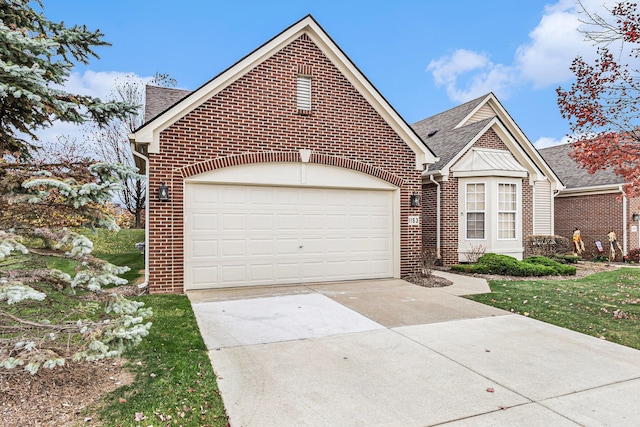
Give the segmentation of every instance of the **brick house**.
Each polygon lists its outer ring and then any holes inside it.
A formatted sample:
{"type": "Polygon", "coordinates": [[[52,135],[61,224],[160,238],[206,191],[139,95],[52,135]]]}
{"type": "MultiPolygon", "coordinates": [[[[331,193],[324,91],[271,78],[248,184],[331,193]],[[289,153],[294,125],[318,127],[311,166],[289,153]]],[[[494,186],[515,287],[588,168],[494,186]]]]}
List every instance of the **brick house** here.
{"type": "Polygon", "coordinates": [[[554,233],[554,193],[562,188],[562,184],[554,172],[540,155],[493,94],[491,93],[411,125],[439,159],[423,173],[422,200],[423,211],[422,228],[424,248],[436,251],[444,265],[470,261],[478,252],[506,254],[521,259],[527,256],[526,239],[532,235],[550,235],[554,233]]]}
{"type": "Polygon", "coordinates": [[[624,181],[610,170],[601,170],[592,175],[585,169],[580,167],[570,155],[572,148],[569,143],[538,150],[544,159],[553,167],[565,186],[555,197],[555,229],[557,234],[571,239],[574,228],[579,228],[586,250],[581,257],[588,260],[600,254],[608,257],[610,252],[607,234],[611,231],[615,232],[623,254],[617,253],[616,257],[618,261],[631,250],[640,247],[640,198],[627,198],[622,190],[624,181]],[[599,253],[595,241],[601,241],[605,253],[599,253]]]}
{"type": "Polygon", "coordinates": [[[147,278],[151,292],[179,293],[192,289],[329,281],[406,276],[418,269],[422,242],[420,227],[421,208],[416,197],[421,192],[423,169],[438,159],[312,17],[308,15],[193,92],[151,88],[147,100],[147,121],[129,137],[148,175],[147,278]]]}

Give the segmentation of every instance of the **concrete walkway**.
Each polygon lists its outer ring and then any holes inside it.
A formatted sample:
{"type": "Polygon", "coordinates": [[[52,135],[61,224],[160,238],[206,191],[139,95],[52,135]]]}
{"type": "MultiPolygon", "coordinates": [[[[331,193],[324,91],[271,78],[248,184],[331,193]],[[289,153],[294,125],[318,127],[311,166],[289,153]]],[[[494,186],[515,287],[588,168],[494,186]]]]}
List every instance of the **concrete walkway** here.
{"type": "Polygon", "coordinates": [[[489,291],[485,280],[441,272],[436,273],[454,281],[454,285],[443,288],[424,288],[396,279],[278,287],[188,292],[217,376],[218,382],[232,426],[575,426],[640,426],[640,351],[628,348],[470,301],[457,295],[489,291]]]}

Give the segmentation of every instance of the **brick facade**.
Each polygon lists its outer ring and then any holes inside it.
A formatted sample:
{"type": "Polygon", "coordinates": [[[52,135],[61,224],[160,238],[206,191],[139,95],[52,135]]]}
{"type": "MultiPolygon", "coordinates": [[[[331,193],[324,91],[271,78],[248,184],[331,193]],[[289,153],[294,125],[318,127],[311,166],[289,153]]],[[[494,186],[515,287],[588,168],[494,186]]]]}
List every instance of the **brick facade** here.
{"type": "MultiPolygon", "coordinates": [[[[555,201],[555,234],[571,239],[575,228],[579,228],[586,250],[582,255],[583,259],[588,260],[599,254],[594,241],[600,241],[604,249],[603,256],[609,256],[609,248],[607,235],[610,231],[614,231],[621,246],[623,245],[623,202],[619,193],[585,195],[569,197],[558,197],[555,201]]],[[[633,212],[639,212],[640,204],[638,199],[631,199],[628,208],[627,216],[628,236],[630,242],[638,242],[638,233],[630,233],[633,212]]],[[[638,246],[630,244],[628,250],[638,246]]]]}
{"type": "Polygon", "coordinates": [[[420,215],[421,207],[410,207],[409,196],[421,188],[421,172],[415,169],[415,154],[347,79],[305,34],[264,61],[169,127],[160,133],[160,154],[150,154],[150,187],[152,195],[162,181],[170,187],[171,202],[161,202],[150,197],[149,238],[151,251],[149,270],[151,292],[182,293],[184,273],[183,234],[184,213],[183,198],[185,177],[232,165],[277,161],[299,161],[299,149],[312,150],[311,162],[343,167],[374,175],[401,188],[401,275],[405,276],[418,268],[422,239],[419,229],[407,227],[407,215],[420,215]],[[312,111],[301,115],[296,108],[296,78],[301,66],[312,78],[312,111]]]}
{"type": "MultiPolygon", "coordinates": [[[[440,182],[441,200],[441,257],[444,265],[458,264],[458,229],[459,216],[458,202],[459,198],[458,179],[449,173],[448,180],[440,182]]],[[[433,250],[437,244],[436,227],[436,214],[437,186],[431,182],[425,181],[422,188],[423,199],[432,203],[423,203],[423,225],[422,230],[424,249],[433,250]]],[[[529,255],[526,245],[527,237],[533,233],[533,188],[529,183],[529,176],[522,179],[521,185],[522,193],[522,220],[521,229],[523,245],[525,245],[524,257],[529,255]]],[[[494,130],[490,128],[472,147],[505,150],[509,150],[494,130]]]]}

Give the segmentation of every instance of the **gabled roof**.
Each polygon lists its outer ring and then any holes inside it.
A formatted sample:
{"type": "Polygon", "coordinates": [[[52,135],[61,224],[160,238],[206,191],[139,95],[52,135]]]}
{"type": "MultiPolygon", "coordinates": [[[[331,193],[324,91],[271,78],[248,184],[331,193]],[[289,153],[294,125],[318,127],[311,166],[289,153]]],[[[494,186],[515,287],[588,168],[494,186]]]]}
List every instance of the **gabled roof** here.
{"type": "Polygon", "coordinates": [[[191,91],[187,90],[154,86],[147,85],[145,89],[145,105],[144,124],[151,120],[170,107],[191,93],[191,91]]]}
{"type": "Polygon", "coordinates": [[[570,155],[573,150],[570,143],[545,148],[538,150],[544,159],[551,165],[564,184],[567,190],[585,189],[588,187],[596,187],[601,190],[605,186],[610,186],[617,189],[624,181],[622,178],[614,174],[610,169],[600,170],[593,174],[588,173],[587,169],[582,168],[570,155]]]}
{"type": "Polygon", "coordinates": [[[494,94],[490,93],[483,96],[413,124],[414,129],[438,157],[439,161],[430,166],[424,175],[441,175],[445,180],[448,175],[450,168],[486,131],[493,128],[509,148],[517,160],[531,173],[533,181],[548,178],[556,189],[562,188],[562,184],[556,174],[538,152],[497,99],[494,94]]]}
{"type": "Polygon", "coordinates": [[[423,171],[424,165],[436,162],[436,157],[418,135],[395,110],[335,43],[311,15],[308,15],[242,59],[238,62],[143,125],[128,137],[137,144],[148,144],[148,153],[159,153],[160,149],[159,136],[162,131],[221,91],[300,36],[306,34],[331,61],[386,122],[412,150],[416,156],[416,168],[423,171]]]}

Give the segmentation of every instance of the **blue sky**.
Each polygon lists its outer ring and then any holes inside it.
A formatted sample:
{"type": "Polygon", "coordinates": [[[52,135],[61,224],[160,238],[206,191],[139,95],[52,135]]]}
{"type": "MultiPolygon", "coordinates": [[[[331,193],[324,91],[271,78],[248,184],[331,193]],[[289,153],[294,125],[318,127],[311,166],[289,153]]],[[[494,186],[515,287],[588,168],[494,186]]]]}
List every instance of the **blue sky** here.
{"type": "MultiPolygon", "coordinates": [[[[539,147],[560,143],[569,131],[567,122],[561,118],[556,102],[555,87],[568,87],[573,79],[568,67],[575,56],[594,57],[595,48],[582,40],[583,36],[577,31],[579,7],[575,0],[485,0],[394,0],[320,0],[226,1],[184,0],[180,2],[161,0],[44,0],[44,13],[48,18],[70,24],[85,24],[91,29],[100,29],[112,46],[97,49],[100,59],[76,68],[68,84],[70,90],[106,97],[116,77],[132,73],[145,79],[157,72],[170,74],[182,89],[195,89],[289,26],[310,13],[402,116],[411,124],[491,91],[495,94],[531,141],[539,147]]],[[[582,0],[586,8],[603,13],[602,0],[582,0]]],[[[69,127],[58,126],[56,132],[72,132],[69,127]]]]}

